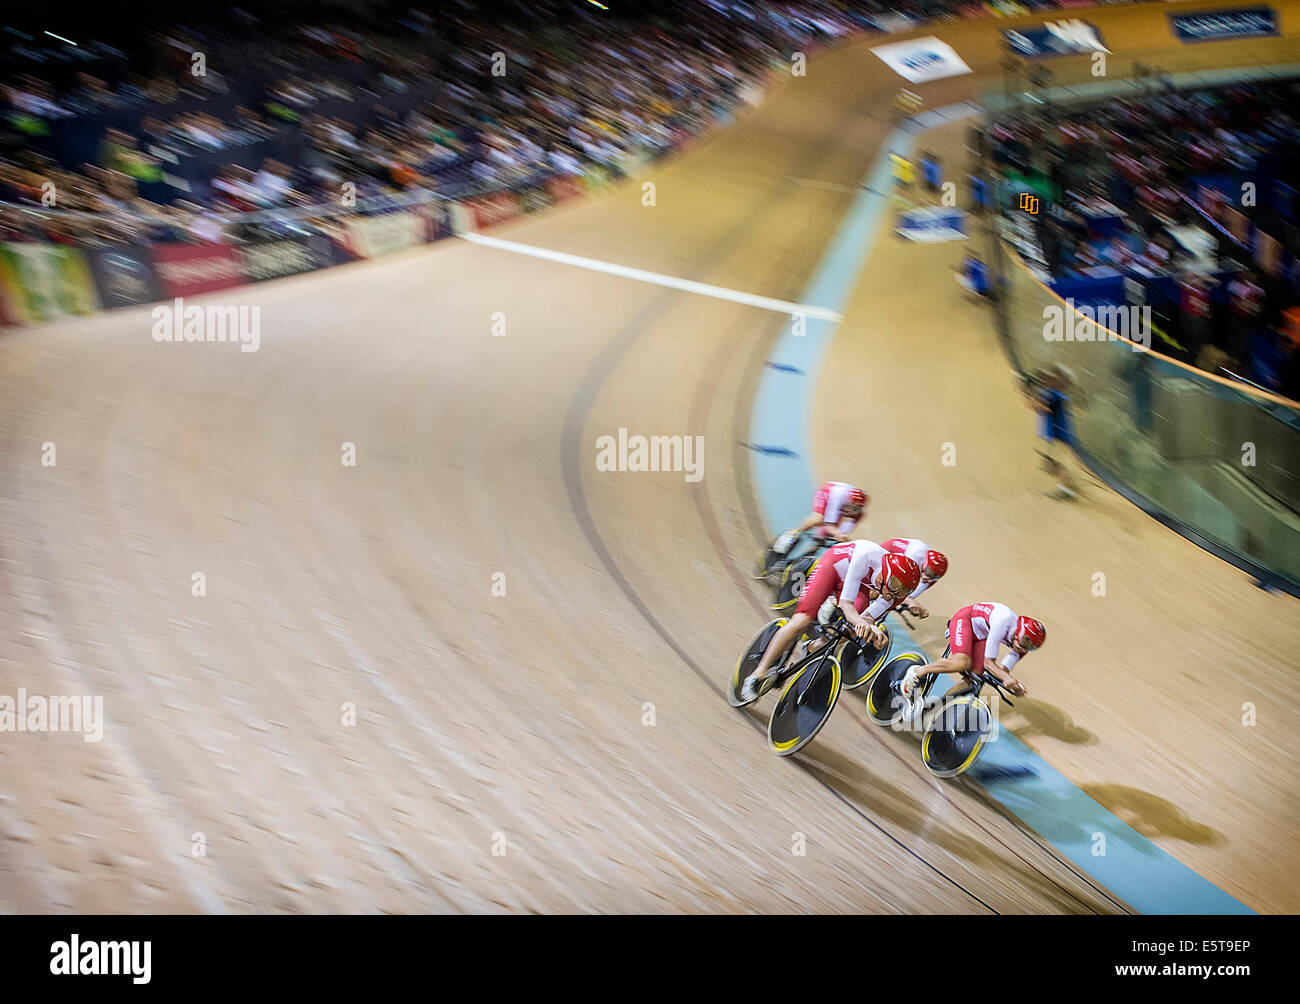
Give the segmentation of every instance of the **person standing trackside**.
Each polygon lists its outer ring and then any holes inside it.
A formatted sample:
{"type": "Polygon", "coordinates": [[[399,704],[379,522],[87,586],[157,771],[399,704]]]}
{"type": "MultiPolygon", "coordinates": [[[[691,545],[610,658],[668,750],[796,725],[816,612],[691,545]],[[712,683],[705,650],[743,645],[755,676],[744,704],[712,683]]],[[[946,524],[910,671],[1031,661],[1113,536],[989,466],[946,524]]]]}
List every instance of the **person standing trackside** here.
{"type": "Polygon", "coordinates": [[[911,194],[914,181],[914,170],[912,162],[906,157],[895,151],[891,151],[890,156],[891,167],[893,178],[893,187],[892,200],[895,212],[901,215],[913,208],[914,204],[911,194]]]}
{"type": "Polygon", "coordinates": [[[922,151],[918,157],[923,189],[928,196],[937,198],[939,193],[942,181],[942,168],[941,163],[935,155],[928,151],[922,151]]]}
{"type": "Polygon", "coordinates": [[[895,151],[891,151],[890,160],[894,183],[896,188],[902,190],[907,190],[911,188],[914,178],[913,165],[907,158],[895,151]]]}
{"type": "Polygon", "coordinates": [[[1256,280],[1252,269],[1246,268],[1228,283],[1227,290],[1229,314],[1227,346],[1228,354],[1235,359],[1242,369],[1254,376],[1250,365],[1252,353],[1252,340],[1261,325],[1266,293],[1256,280]]]}
{"type": "Polygon", "coordinates": [[[971,173],[968,178],[970,197],[972,211],[981,216],[989,209],[989,184],[981,174],[971,173]]]}
{"type": "Polygon", "coordinates": [[[1042,442],[1040,452],[1046,470],[1057,479],[1055,498],[1076,500],[1080,489],[1062,460],[1073,448],[1073,430],[1069,407],[1069,390],[1072,382],[1069,370],[1061,364],[1054,364],[1026,379],[1025,392],[1039,417],[1040,426],[1039,435],[1042,442]]]}
{"type": "Polygon", "coordinates": [[[990,297],[991,285],[988,268],[980,258],[973,253],[967,253],[957,271],[957,283],[969,293],[980,299],[986,299],[990,297]]]}
{"type": "Polygon", "coordinates": [[[1212,327],[1213,309],[1210,288],[1211,279],[1201,274],[1192,272],[1182,276],[1178,281],[1182,319],[1183,348],[1188,362],[1195,363],[1202,346],[1210,342],[1213,335],[1212,327]]]}

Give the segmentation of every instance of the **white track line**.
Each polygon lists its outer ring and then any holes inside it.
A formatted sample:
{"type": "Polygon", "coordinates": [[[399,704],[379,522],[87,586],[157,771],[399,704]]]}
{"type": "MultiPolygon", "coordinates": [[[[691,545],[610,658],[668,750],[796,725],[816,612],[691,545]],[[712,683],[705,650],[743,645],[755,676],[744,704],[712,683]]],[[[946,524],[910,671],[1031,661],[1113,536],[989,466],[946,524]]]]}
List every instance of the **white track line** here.
{"type": "Polygon", "coordinates": [[[799,304],[639,269],[505,240],[467,231],[458,236],[472,243],[627,278],[769,310],[788,315],[800,314],[809,319],[824,320],[838,323],[843,318],[839,312],[823,307],[799,304]]]}

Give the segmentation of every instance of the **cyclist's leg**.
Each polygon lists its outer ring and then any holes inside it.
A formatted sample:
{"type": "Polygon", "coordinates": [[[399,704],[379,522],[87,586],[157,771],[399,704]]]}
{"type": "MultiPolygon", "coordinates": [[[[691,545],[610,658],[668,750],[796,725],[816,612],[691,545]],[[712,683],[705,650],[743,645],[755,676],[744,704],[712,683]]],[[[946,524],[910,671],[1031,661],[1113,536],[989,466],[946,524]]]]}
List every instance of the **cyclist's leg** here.
{"type": "Polygon", "coordinates": [[[798,638],[813,623],[813,618],[797,611],[784,626],[779,629],[770,641],[761,658],[757,667],[751,675],[761,679],[768,675],[772,666],[785,654],[798,638]]]}
{"type": "Polygon", "coordinates": [[[771,546],[772,551],[783,558],[789,557],[791,549],[795,544],[799,536],[799,531],[796,529],[788,529],[778,536],[771,546]]]}
{"type": "Polygon", "coordinates": [[[811,626],[821,605],[831,594],[838,584],[838,577],[831,562],[825,561],[818,568],[803,591],[796,611],[788,623],[774,635],[753,674],[760,679],[764,678],[800,635],[811,626]]]}
{"type": "Polygon", "coordinates": [[[927,677],[944,673],[963,672],[966,667],[975,665],[973,655],[976,648],[982,656],[984,642],[976,639],[971,622],[971,609],[966,607],[956,613],[949,622],[949,639],[950,653],[945,658],[909,669],[903,680],[902,686],[905,694],[916,694],[927,677]]]}
{"type": "Polygon", "coordinates": [[[834,541],[826,541],[827,531],[827,525],[823,523],[799,532],[799,538],[786,556],[788,560],[792,561],[813,553],[820,547],[834,543],[834,541]]]}

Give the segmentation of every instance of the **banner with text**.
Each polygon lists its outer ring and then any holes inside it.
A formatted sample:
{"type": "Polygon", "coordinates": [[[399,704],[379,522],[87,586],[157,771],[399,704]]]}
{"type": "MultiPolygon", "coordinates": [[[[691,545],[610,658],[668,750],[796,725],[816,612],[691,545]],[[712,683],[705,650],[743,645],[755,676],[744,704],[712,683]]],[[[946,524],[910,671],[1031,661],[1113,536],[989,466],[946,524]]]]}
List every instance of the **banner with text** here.
{"type": "Polygon", "coordinates": [[[1182,14],[1169,14],[1172,30],[1176,37],[1185,44],[1212,41],[1275,36],[1279,35],[1277,15],[1271,7],[1259,7],[1234,10],[1213,10],[1182,14]]]}
{"type": "Polygon", "coordinates": [[[150,250],[146,247],[115,247],[98,249],[88,252],[100,302],[105,309],[138,305],[152,302],[161,299],[150,250]]]}
{"type": "Polygon", "coordinates": [[[896,231],[898,235],[912,241],[922,243],[938,243],[963,240],[969,238],[966,229],[966,213],[959,209],[943,207],[927,207],[907,211],[900,215],[896,231]]]}
{"type": "Polygon", "coordinates": [[[971,69],[950,46],[934,37],[916,39],[874,47],[871,51],[896,73],[912,83],[920,83],[970,73],[971,69]]]}
{"type": "Polygon", "coordinates": [[[1088,22],[1078,19],[1068,19],[1046,23],[1037,27],[1024,27],[1017,30],[1007,29],[1002,32],[1013,51],[1024,58],[1037,59],[1093,52],[1109,52],[1097,28],[1088,22]]]}
{"type": "Polygon", "coordinates": [[[356,257],[368,259],[417,246],[425,241],[426,222],[420,214],[413,210],[402,211],[350,219],[344,225],[346,240],[346,249],[356,257]]]}
{"type": "Polygon", "coordinates": [[[217,245],[153,244],[151,249],[160,290],[164,298],[184,297],[217,291],[241,285],[243,280],[234,248],[217,245]]]}

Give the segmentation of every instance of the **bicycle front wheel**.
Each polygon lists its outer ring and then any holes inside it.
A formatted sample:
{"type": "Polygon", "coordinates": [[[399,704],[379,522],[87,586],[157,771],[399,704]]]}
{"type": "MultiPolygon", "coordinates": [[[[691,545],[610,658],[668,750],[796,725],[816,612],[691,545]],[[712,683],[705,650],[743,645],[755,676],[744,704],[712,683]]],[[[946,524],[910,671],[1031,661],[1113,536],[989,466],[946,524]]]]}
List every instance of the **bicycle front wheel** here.
{"type": "Polygon", "coordinates": [[[868,716],[878,725],[887,726],[901,718],[904,700],[898,686],[909,669],[926,663],[926,659],[917,653],[904,653],[891,660],[874,675],[867,693],[866,707],[868,716]]]}
{"type": "Polygon", "coordinates": [[[738,661],[728,684],[728,701],[734,707],[744,707],[753,702],[742,701],[740,697],[740,687],[744,680],[756,668],[773,636],[789,621],[783,617],[770,621],[760,629],[738,661]]]}
{"type": "Polygon", "coordinates": [[[864,642],[856,642],[847,638],[841,642],[836,653],[842,664],[845,690],[853,690],[869,682],[887,661],[892,645],[892,632],[888,624],[879,625],[886,637],[884,645],[877,649],[864,642]]]}
{"type": "Polygon", "coordinates": [[[792,755],[813,739],[829,718],[838,699],[842,685],[841,665],[833,653],[827,653],[819,659],[810,660],[809,664],[797,670],[786,684],[769,721],[768,740],[773,751],[782,756],[792,755]]]}
{"type": "Polygon", "coordinates": [[[789,614],[796,607],[809,580],[816,570],[819,559],[811,556],[805,556],[790,563],[783,571],[771,608],[775,611],[789,614]]]}
{"type": "Polygon", "coordinates": [[[950,778],[966,772],[972,767],[982,752],[992,727],[992,713],[983,701],[971,693],[951,699],[943,704],[933,716],[925,732],[921,750],[923,762],[931,774],[943,778],[950,778]]]}

